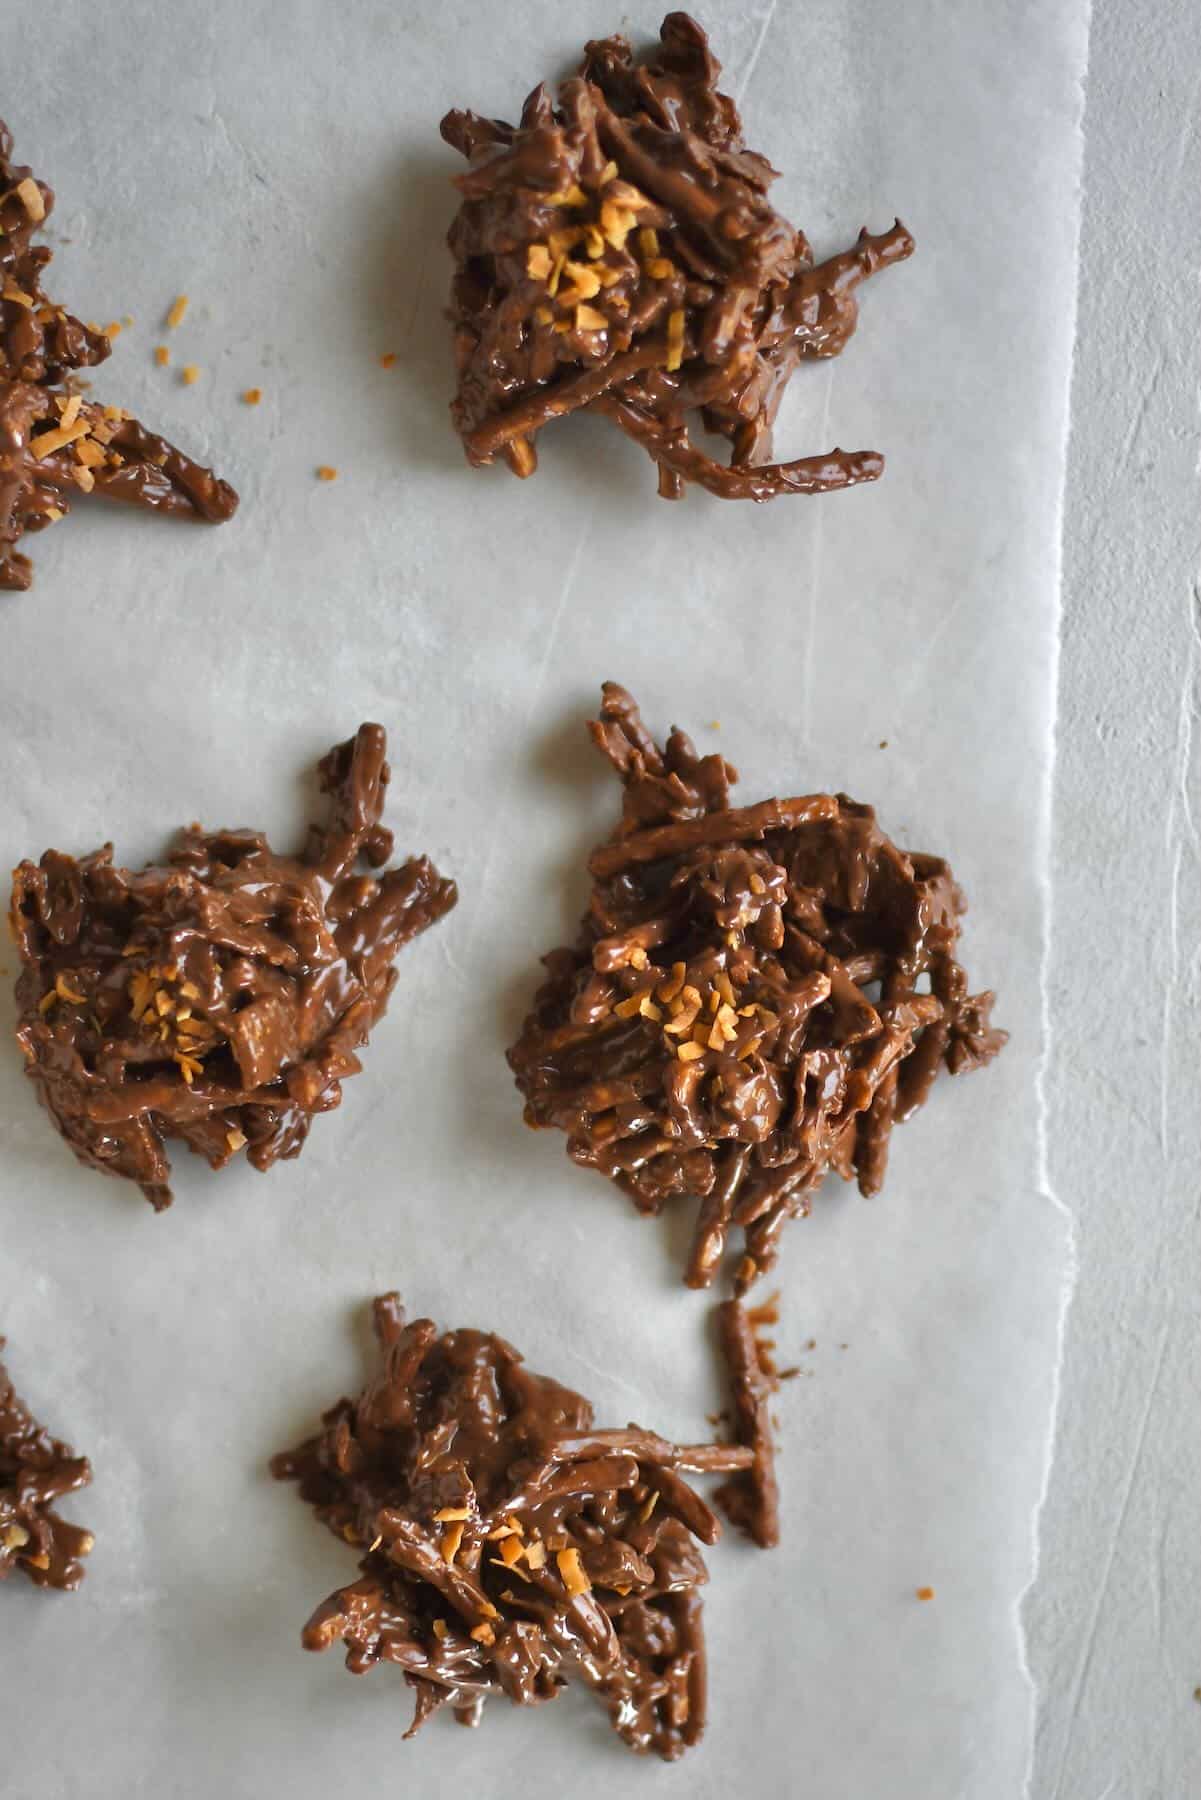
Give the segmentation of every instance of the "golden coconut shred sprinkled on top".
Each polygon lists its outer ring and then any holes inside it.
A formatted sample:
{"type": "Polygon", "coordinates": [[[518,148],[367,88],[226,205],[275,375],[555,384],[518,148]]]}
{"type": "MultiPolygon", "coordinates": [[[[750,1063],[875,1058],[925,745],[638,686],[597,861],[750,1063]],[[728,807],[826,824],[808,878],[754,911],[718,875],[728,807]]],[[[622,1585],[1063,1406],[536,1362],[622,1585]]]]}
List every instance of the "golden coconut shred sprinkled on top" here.
{"type": "Polygon", "coordinates": [[[670,372],[678,370],[682,365],[684,356],[685,324],[685,314],[683,309],[677,309],[668,315],[667,328],[668,351],[665,368],[670,372]]]}
{"type": "Polygon", "coordinates": [[[47,432],[43,432],[31,438],[30,447],[36,459],[41,460],[89,435],[91,427],[88,421],[77,421],[70,425],[61,425],[47,432]]]}
{"type": "Polygon", "coordinates": [[[41,223],[46,217],[46,209],[43,194],[37,182],[31,177],[26,177],[16,184],[14,192],[19,197],[30,220],[35,223],[41,223]]]}
{"type": "Polygon", "coordinates": [[[573,1598],[590,1591],[591,1583],[580,1563],[580,1555],[578,1549],[570,1547],[558,1551],[556,1557],[557,1568],[569,1595],[573,1598]]]}
{"type": "Polygon", "coordinates": [[[461,1521],[450,1525],[443,1534],[440,1543],[439,1548],[442,1559],[447,1565],[453,1564],[461,1544],[464,1532],[464,1526],[461,1521]]]}
{"type": "Polygon", "coordinates": [[[189,295],[180,293],[174,300],[166,315],[166,324],[169,329],[175,329],[181,324],[187,312],[189,304],[189,295]]]}

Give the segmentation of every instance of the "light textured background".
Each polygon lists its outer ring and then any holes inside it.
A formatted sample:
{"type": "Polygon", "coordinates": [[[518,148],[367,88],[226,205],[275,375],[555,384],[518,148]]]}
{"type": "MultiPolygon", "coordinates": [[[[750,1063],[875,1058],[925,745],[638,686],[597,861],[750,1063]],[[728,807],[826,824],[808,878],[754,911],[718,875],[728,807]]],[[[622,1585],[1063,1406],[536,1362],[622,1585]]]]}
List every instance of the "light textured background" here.
{"type": "Polygon", "coordinates": [[[118,0],[99,35],[81,8],[18,24],[7,45],[27,77],[3,102],[23,154],[59,188],[57,287],[89,317],[137,316],[97,386],[220,463],[245,495],[239,522],[213,535],[92,511],[37,542],[38,588],[5,615],[5,853],[116,836],[127,859],[154,853],[176,818],[295,825],[301,766],[367,714],[390,726],[400,845],[430,850],[464,885],[461,911],[406,956],[397,1001],[341,1111],[270,1181],[179,1165],[177,1210],[164,1221],[69,1164],[7,1061],[0,1071],[1,1309],[29,1395],[96,1460],[97,1485],[73,1510],[100,1532],[89,1583],[63,1603],[8,1587],[0,1598],[0,1733],[21,1796],[322,1793],[354,1771],[436,1793],[807,1792],[822,1800],[1009,1800],[1021,1792],[1036,1719],[1033,1800],[1175,1800],[1197,1786],[1196,1145],[1197,854],[1187,799],[1196,690],[1196,47],[1185,7],[1101,1],[1094,29],[1054,844],[1046,831],[1066,372],[1073,308],[1083,4],[724,4],[710,18],[755,140],[787,170],[780,201],[825,250],[902,210],[921,254],[869,291],[863,331],[841,363],[799,382],[786,429],[795,444],[879,444],[891,465],[878,489],[809,507],[664,509],[640,454],[593,427],[547,436],[544,472],[528,487],[465,472],[444,423],[445,156],[430,127],[451,99],[509,112],[533,73],[616,19],[605,4],[533,5],[533,39],[479,33],[479,6],[215,6],[196,16],[118,0]],[[727,1543],[713,1558],[714,1727],[706,1750],[675,1772],[628,1762],[584,1700],[398,1745],[403,1696],[293,1650],[295,1624],[347,1565],[260,1464],[359,1372],[351,1307],[392,1282],[442,1319],[490,1319],[613,1416],[636,1413],[689,1433],[716,1391],[699,1306],[675,1284],[671,1248],[541,1141],[526,1142],[498,1053],[529,991],[533,951],[557,937],[579,897],[573,867],[612,806],[580,745],[578,720],[607,672],[635,685],[655,722],[720,720],[750,798],[791,768],[873,798],[901,840],[949,850],[975,901],[966,944],[972,974],[999,984],[1015,1042],[995,1071],[950,1090],[899,1138],[889,1194],[870,1208],[839,1192],[786,1241],[787,1333],[820,1346],[783,1400],[789,1540],[773,1559],[727,1543]],[[1079,1289],[1070,1317],[1037,1580],[1031,1578],[1069,1233],[1055,1202],[1075,1215],[1079,1289]],[[205,370],[189,393],[148,365],[160,313],[180,286],[196,296],[175,352],[205,370]],[[1044,1166],[1036,1101],[1044,902],[1052,875],[1055,906],[1044,1166]],[[744,664],[713,622],[736,578],[749,582],[752,648],[744,664]],[[764,1622],[763,1652],[736,1656],[746,1619],[764,1622]],[[373,360],[387,347],[405,355],[390,391],[373,360]],[[310,480],[323,460],[344,471],[334,489],[310,480]],[[266,393],[256,414],[234,400],[250,382],[266,393]],[[616,1368],[605,1310],[623,1320],[616,1368]],[[599,1264],[597,1308],[577,1299],[599,1264]]]}
{"type": "Polygon", "coordinates": [[[1032,1800],[1192,1800],[1201,1786],[1201,1412],[1201,913],[1199,712],[1201,533],[1201,329],[1201,12],[1192,4],[1096,0],[1090,43],[1080,297],[1065,530],[1065,581],[1054,821],[1049,1170],[1056,1197],[1074,1214],[1078,1279],[1067,1325],[1054,1456],[1041,1528],[1041,1570],[1025,1606],[1031,1668],[1040,1691],[1032,1800]]]}

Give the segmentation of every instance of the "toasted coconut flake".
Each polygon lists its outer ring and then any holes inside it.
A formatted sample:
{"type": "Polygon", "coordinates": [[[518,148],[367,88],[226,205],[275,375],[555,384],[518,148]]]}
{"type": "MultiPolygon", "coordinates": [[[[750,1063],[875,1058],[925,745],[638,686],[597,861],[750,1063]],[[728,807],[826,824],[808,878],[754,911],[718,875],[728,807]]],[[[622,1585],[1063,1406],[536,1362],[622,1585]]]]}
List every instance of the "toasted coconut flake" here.
{"type": "Polygon", "coordinates": [[[679,1045],[677,1051],[678,1059],[686,1062],[698,1059],[705,1054],[705,1044],[690,1040],[679,1045]]]}
{"type": "Polygon", "coordinates": [[[448,1634],[448,1628],[447,1621],[443,1618],[439,1617],[434,1620],[432,1624],[432,1630],[435,1637],[440,1641],[444,1641],[448,1634]]]}
{"type": "Polygon", "coordinates": [[[182,322],[189,307],[189,296],[185,294],[179,294],[171,305],[166,316],[166,324],[169,329],[176,329],[182,322]]]}
{"type": "Polygon", "coordinates": [[[69,446],[90,434],[90,424],[83,420],[77,420],[69,426],[61,425],[32,437],[30,441],[30,449],[36,460],[44,460],[59,450],[69,446]]]}
{"type": "Polygon", "coordinates": [[[170,361],[170,349],[165,345],[160,345],[155,347],[154,354],[154,360],[157,365],[161,367],[167,366],[170,361]]]}
{"type": "Polygon", "coordinates": [[[657,993],[658,999],[668,1002],[674,1000],[681,992],[685,984],[687,972],[686,965],[683,961],[673,964],[670,976],[658,986],[657,993]]]}
{"type": "Polygon", "coordinates": [[[580,1557],[578,1549],[570,1547],[558,1551],[556,1557],[558,1570],[569,1595],[574,1598],[591,1590],[591,1583],[580,1563],[580,1557]]]}
{"type": "Polygon", "coordinates": [[[319,465],[315,471],[318,479],[327,483],[336,481],[338,477],[338,471],[336,467],[329,465],[319,465]]]}
{"type": "Polygon", "coordinates": [[[452,1565],[458,1552],[464,1533],[464,1527],[462,1522],[456,1522],[448,1527],[441,1537],[439,1548],[443,1561],[448,1565],[452,1565]]]}
{"type": "Polygon", "coordinates": [[[679,307],[669,314],[667,324],[668,353],[665,367],[669,372],[677,370],[683,365],[685,326],[686,322],[684,310],[679,307]]]}
{"type": "Polygon", "coordinates": [[[577,331],[596,331],[607,330],[609,322],[605,315],[592,307],[585,305],[579,305],[576,309],[575,319],[577,331]]]}
{"type": "Polygon", "coordinates": [[[595,297],[600,289],[600,278],[596,271],[584,263],[570,260],[566,263],[564,272],[573,283],[574,299],[585,301],[595,297]]]}
{"type": "Polygon", "coordinates": [[[538,280],[545,280],[550,276],[553,260],[549,248],[546,244],[536,243],[528,247],[526,261],[526,269],[528,277],[538,280]]]}
{"type": "Polygon", "coordinates": [[[194,364],[186,364],[182,370],[182,380],[184,385],[193,386],[199,381],[201,372],[199,366],[194,364]]]}
{"type": "Polygon", "coordinates": [[[28,216],[33,223],[41,223],[46,217],[45,201],[40,187],[32,177],[26,177],[17,183],[13,191],[20,199],[28,216]]]}
{"type": "Polygon", "coordinates": [[[226,1132],[226,1141],[231,1153],[236,1153],[245,1146],[248,1140],[245,1135],[240,1129],[235,1127],[226,1132]]]}
{"type": "Polygon", "coordinates": [[[243,403],[249,406],[258,406],[262,399],[262,390],[256,386],[243,390],[241,397],[243,403]]]}
{"type": "Polygon", "coordinates": [[[381,367],[385,369],[390,369],[395,366],[398,359],[396,352],[386,352],[380,354],[378,360],[381,367]]]}
{"type": "Polygon", "coordinates": [[[510,1568],[521,1559],[525,1552],[523,1544],[517,1534],[513,1533],[501,1541],[499,1548],[499,1558],[505,1566],[510,1568]]]}
{"type": "Polygon", "coordinates": [[[5,1549],[10,1550],[19,1549],[30,1541],[30,1535],[24,1527],[14,1523],[5,1528],[2,1541],[5,1549]]]}
{"type": "Polygon", "coordinates": [[[64,397],[60,402],[60,427],[69,429],[76,423],[83,403],[81,394],[76,393],[64,397]]]}
{"type": "Polygon", "coordinates": [[[442,1508],[435,1512],[434,1517],[435,1522],[442,1523],[450,1521],[465,1521],[471,1516],[470,1509],[466,1504],[461,1506],[449,1506],[442,1508]]]}
{"type": "Polygon", "coordinates": [[[13,282],[9,281],[4,284],[2,292],[4,299],[24,307],[28,310],[34,310],[34,300],[13,282]]]}
{"type": "Polygon", "coordinates": [[[495,1641],[495,1632],[493,1627],[489,1622],[484,1622],[470,1630],[469,1634],[472,1639],[490,1647],[495,1641]]]}
{"type": "Polygon", "coordinates": [[[525,1550],[526,1560],[532,1570],[540,1570],[546,1565],[546,1547],[541,1540],[535,1539],[527,1544],[525,1550]]]}
{"type": "Polygon", "coordinates": [[[649,260],[645,265],[645,272],[650,279],[657,280],[669,280],[676,272],[676,266],[668,259],[660,257],[649,260]]]}

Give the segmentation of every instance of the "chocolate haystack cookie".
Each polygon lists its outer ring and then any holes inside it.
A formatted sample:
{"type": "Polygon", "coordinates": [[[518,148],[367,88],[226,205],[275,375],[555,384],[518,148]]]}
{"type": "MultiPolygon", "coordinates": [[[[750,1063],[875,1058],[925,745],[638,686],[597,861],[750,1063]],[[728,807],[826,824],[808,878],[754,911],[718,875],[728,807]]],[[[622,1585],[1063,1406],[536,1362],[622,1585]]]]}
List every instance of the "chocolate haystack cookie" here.
{"type": "Polygon", "coordinates": [[[695,1287],[711,1283],[733,1226],[744,1230],[746,1251],[735,1278],[740,1291],[773,1262],[782,1224],[808,1210],[813,1191],[831,1169],[872,1195],[883,1183],[891,1127],[920,1108],[940,1067],[959,1073],[990,1061],[1006,1039],[988,1023],[993,994],[970,995],[955,953],[965,903],[946,863],[933,856],[902,852],[879,830],[871,808],[826,793],[731,808],[728,790],[737,773],[717,754],[700,757],[686,734],[675,729],[660,752],[626,690],[609,682],[590,735],[624,782],[623,816],[616,833],[588,859],[594,887],[577,945],[546,956],[548,977],[509,1057],[532,1126],[565,1130],[571,1158],[614,1179],[646,1214],[680,1193],[701,1201],[685,1279],[695,1287]]]}
{"type": "Polygon", "coordinates": [[[38,1587],[75,1590],[85,1575],[82,1561],[94,1547],[92,1534],[59,1518],[52,1506],[60,1497],[90,1484],[92,1477],[90,1463],[38,1425],[16,1394],[4,1366],[0,1362],[0,1582],[20,1568],[38,1587]]]}
{"type": "Polygon", "coordinates": [[[342,1079],[360,1070],[356,1052],[382,1015],[397,976],[393,963],[400,948],[455,905],[457,890],[422,856],[376,878],[359,867],[380,868],[392,853],[393,834],[379,824],[389,777],[383,728],[364,723],[354,739],[335,747],[320,764],[321,787],[331,798],[327,824],[312,829],[301,856],[277,855],[260,833],[240,829],[206,834],[196,824],[183,832],[165,864],[133,872],[113,866],[111,844],[79,861],[53,850],[15,870],[11,920],[23,968],[17,980],[18,1040],[43,1103],[81,1162],[137,1182],[156,1210],[171,1203],[166,1138],[178,1138],[220,1169],[242,1148],[259,1171],[300,1152],[314,1116],[339,1105],[342,1079]]]}
{"type": "Polygon", "coordinates": [[[705,1722],[706,1679],[700,1586],[708,1578],[697,1544],[717,1541],[720,1522],[679,1472],[748,1469],[755,1453],[741,1446],[676,1446],[638,1428],[594,1431],[592,1408],[580,1395],[528,1370],[504,1339],[471,1329],[439,1334],[431,1320],[406,1321],[394,1293],[374,1303],[383,1367],[356,1403],[345,1398],[324,1415],[322,1433],[273,1461],[276,1477],[299,1480],[301,1494],[335,1534],[365,1549],[361,1580],[333,1595],[314,1612],[301,1637],[306,1648],[320,1652],[343,1640],[352,1673],[395,1662],[416,1694],[414,1733],[433,1710],[448,1702],[462,1724],[476,1725],[489,1694],[526,1706],[554,1698],[567,1680],[583,1680],[606,1705],[614,1730],[631,1748],[673,1759],[700,1738],[705,1722]]]}
{"type": "Polygon", "coordinates": [[[234,490],[117,407],[96,405],[69,388],[71,374],[103,362],[112,352],[109,338],[48,300],[41,287],[41,274],[53,253],[32,240],[53,208],[54,194],[24,166],[11,164],[11,135],[0,121],[0,589],[27,589],[32,579],[31,563],[15,547],[25,531],[36,531],[62,518],[79,491],[162,511],[183,513],[215,524],[231,517],[239,502],[234,490]]]}
{"type": "Polygon", "coordinates": [[[525,102],[519,127],[455,109],[442,120],[442,134],[472,165],[456,182],[464,198],[448,239],[457,267],[451,294],[459,386],[451,412],[472,465],[490,463],[499,452],[522,478],[536,469],[535,435],[550,420],[581,409],[606,414],[647,451],[658,466],[660,495],[676,500],[693,481],[721,498],[767,500],[779,495],[827,491],[878,478],[884,459],[874,452],[831,452],[784,463],[772,463],[772,426],[788,379],[800,360],[838,355],[857,326],[857,287],[877,270],[911,255],[914,242],[899,222],[879,237],[862,232],[855,248],[815,266],[806,237],[773,210],[766,193],[777,171],[743,144],[736,104],[715,88],[721,71],[700,25],[678,11],[666,16],[658,49],[640,63],[621,35],[588,44],[578,76],[561,84],[556,102],[540,84],[525,102]],[[728,467],[693,444],[688,419],[698,414],[704,429],[730,440],[728,467]]]}

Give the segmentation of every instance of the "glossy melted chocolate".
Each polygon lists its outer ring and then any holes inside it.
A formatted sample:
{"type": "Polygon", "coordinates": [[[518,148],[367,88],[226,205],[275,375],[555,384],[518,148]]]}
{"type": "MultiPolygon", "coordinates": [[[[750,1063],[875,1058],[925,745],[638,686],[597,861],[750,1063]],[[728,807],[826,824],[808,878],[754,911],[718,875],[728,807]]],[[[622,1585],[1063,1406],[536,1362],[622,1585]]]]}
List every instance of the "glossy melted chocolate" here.
{"type": "Polygon", "coordinates": [[[90,1463],[38,1425],[15,1391],[4,1367],[0,1362],[0,1582],[19,1568],[39,1587],[66,1590],[77,1588],[85,1573],[82,1560],[93,1548],[92,1534],[60,1518],[54,1510],[54,1501],[91,1483],[90,1463]]]}
{"type": "Polygon", "coordinates": [[[354,739],[334,748],[319,766],[322,788],[330,797],[329,817],[299,857],[276,854],[261,833],[184,831],[165,864],[133,872],[113,866],[111,844],[79,861],[53,849],[14,871],[12,923],[20,957],[18,1039],[39,1096],[77,1157],[94,1168],[135,1181],[156,1210],[171,1203],[166,1138],[178,1138],[220,1169],[242,1148],[257,1170],[300,1152],[314,1116],[339,1105],[342,1079],[361,1069],[356,1053],[386,1008],[400,948],[454,906],[458,891],[422,856],[376,878],[358,867],[380,868],[392,853],[393,835],[379,823],[389,776],[383,728],[365,723],[354,739]]]}
{"type": "Polygon", "coordinates": [[[833,451],[784,463],[772,462],[772,427],[785,386],[799,360],[837,356],[857,326],[857,287],[879,269],[911,255],[914,242],[899,222],[879,237],[862,231],[855,248],[815,266],[808,241],[770,206],[766,192],[777,171],[743,144],[737,107],[715,87],[721,70],[699,25],[679,11],[666,16],[656,52],[639,62],[621,35],[588,44],[578,76],[560,85],[556,102],[541,84],[525,102],[519,127],[456,109],[442,120],[442,134],[472,165],[456,182],[464,198],[448,239],[456,264],[451,310],[459,375],[452,415],[473,466],[503,455],[519,477],[535,471],[537,432],[554,418],[580,410],[605,413],[649,453],[659,469],[659,494],[675,500],[692,481],[723,498],[765,500],[784,494],[821,492],[878,478],[884,465],[878,453],[833,451]],[[730,440],[730,465],[721,465],[692,442],[688,420],[698,414],[705,429],[730,440]]]}
{"type": "Polygon", "coordinates": [[[216,524],[231,517],[239,502],[234,490],[118,408],[87,402],[68,385],[72,374],[103,362],[111,353],[110,339],[49,301],[40,282],[52,252],[32,240],[54,205],[54,193],[25,167],[11,163],[11,135],[0,121],[0,589],[27,589],[32,579],[31,561],[15,548],[25,531],[37,531],[62,518],[79,492],[92,492],[154,510],[184,514],[216,524]]]}
{"type": "Polygon", "coordinates": [[[989,1062],[1006,1040],[988,1021],[993,994],[971,995],[955,954],[965,902],[945,861],[900,850],[878,829],[872,809],[842,796],[819,794],[731,808],[728,790],[737,773],[717,754],[702,757],[679,729],[658,749],[626,690],[608,682],[591,737],[624,782],[623,818],[612,837],[589,858],[593,895],[575,947],[545,957],[548,977],[509,1057],[531,1126],[563,1129],[571,1158],[615,1180],[646,1214],[680,1193],[701,1201],[685,1280],[700,1288],[713,1281],[732,1228],[742,1228],[747,1249],[735,1276],[740,1291],[773,1263],[783,1222],[808,1211],[813,1193],[830,1169],[872,1195],[883,1184],[891,1127],[920,1108],[940,1067],[958,1073],[989,1062]]]}
{"type": "Polygon", "coordinates": [[[708,1577],[697,1544],[717,1541],[720,1522],[679,1473],[748,1469],[754,1452],[739,1446],[676,1446],[640,1429],[594,1430],[592,1408],[581,1396],[528,1369],[504,1339],[472,1329],[439,1333],[429,1319],[406,1323],[395,1293],[374,1303],[382,1368],[357,1401],[343,1399],[323,1416],[322,1432],[272,1462],[277,1478],[298,1480],[301,1493],[332,1532],[363,1549],[362,1579],[330,1596],[314,1613],[302,1633],[304,1647],[320,1652],[343,1640],[350,1671],[361,1674],[387,1661],[397,1665],[417,1697],[410,1737],[436,1708],[448,1703],[463,1724],[475,1725],[490,1694],[527,1706],[554,1698],[567,1680],[583,1680],[605,1705],[615,1732],[632,1748],[673,1759],[700,1738],[705,1722],[706,1672],[699,1588],[708,1577]]]}

